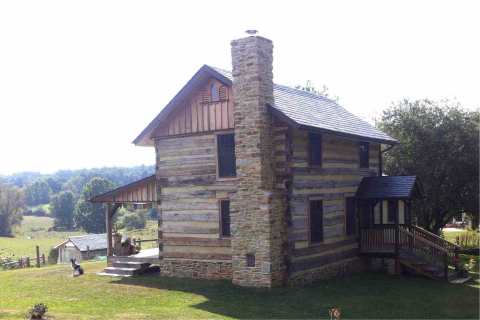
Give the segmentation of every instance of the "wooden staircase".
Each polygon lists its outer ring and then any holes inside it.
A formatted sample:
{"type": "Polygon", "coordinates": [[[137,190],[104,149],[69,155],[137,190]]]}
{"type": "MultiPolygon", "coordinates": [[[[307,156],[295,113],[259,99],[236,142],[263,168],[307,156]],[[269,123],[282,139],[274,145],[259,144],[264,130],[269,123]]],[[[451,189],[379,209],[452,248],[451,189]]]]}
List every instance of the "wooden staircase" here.
{"type": "Polygon", "coordinates": [[[407,271],[433,279],[442,279],[450,281],[457,279],[457,275],[454,270],[458,263],[458,251],[460,247],[420,227],[411,225],[382,225],[371,228],[366,228],[361,230],[361,236],[360,247],[362,254],[379,257],[394,258],[398,265],[404,267],[407,271]]]}
{"type": "Polygon", "coordinates": [[[145,272],[151,264],[151,263],[138,258],[128,257],[114,257],[109,261],[111,265],[107,267],[101,272],[97,274],[99,275],[108,276],[127,277],[139,275],[145,272]]]}

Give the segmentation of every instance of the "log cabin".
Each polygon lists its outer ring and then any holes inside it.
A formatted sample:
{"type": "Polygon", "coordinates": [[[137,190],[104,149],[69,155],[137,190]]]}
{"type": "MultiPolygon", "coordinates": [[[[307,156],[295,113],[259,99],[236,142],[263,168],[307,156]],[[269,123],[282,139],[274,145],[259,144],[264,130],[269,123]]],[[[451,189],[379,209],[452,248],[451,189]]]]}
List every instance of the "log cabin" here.
{"type": "Polygon", "coordinates": [[[273,43],[265,38],[254,35],[231,42],[232,72],[206,65],[202,66],[176,95],[134,140],[134,145],[155,148],[156,170],[155,175],[92,198],[92,202],[107,204],[106,218],[109,265],[104,274],[132,274],[146,263],[159,264],[162,276],[214,279],[228,279],[239,286],[268,287],[299,284],[360,271],[379,263],[398,272],[402,265],[432,277],[446,277],[445,265],[453,256],[454,246],[414,225],[410,208],[412,198],[421,196],[421,185],[416,177],[387,177],[382,175],[382,154],[399,142],[348,111],[336,102],[319,95],[273,83],[273,43]],[[119,206],[131,203],[149,204],[158,207],[158,249],[154,257],[137,259],[115,256],[112,250],[112,217],[119,206]],[[420,258],[436,264],[436,273],[419,269],[420,252],[429,251],[420,258]]]}

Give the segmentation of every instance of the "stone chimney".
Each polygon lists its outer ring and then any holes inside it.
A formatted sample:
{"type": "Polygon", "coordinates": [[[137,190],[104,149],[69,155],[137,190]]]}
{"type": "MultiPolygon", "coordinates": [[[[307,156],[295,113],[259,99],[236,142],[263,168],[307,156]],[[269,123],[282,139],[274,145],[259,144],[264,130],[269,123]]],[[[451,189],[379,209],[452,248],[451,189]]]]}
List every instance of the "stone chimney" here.
{"type": "Polygon", "coordinates": [[[270,287],[283,284],[286,277],[286,270],[284,253],[286,233],[284,196],[280,192],[275,190],[275,171],[272,118],[268,105],[274,105],[272,64],[273,54],[273,43],[268,39],[256,35],[231,41],[232,50],[235,135],[235,147],[237,167],[238,187],[237,192],[232,201],[232,246],[233,282],[238,285],[264,287],[270,287]]]}

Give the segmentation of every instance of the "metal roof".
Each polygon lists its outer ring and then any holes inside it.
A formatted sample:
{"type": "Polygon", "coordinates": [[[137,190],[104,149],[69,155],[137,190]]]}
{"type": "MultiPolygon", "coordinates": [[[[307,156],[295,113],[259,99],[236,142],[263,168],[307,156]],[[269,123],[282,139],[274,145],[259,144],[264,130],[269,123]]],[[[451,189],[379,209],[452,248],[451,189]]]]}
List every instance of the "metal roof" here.
{"type": "Polygon", "coordinates": [[[87,246],[91,251],[96,250],[107,249],[107,234],[88,234],[86,235],[76,236],[72,236],[67,239],[70,241],[82,252],[87,251],[87,246]]]}
{"type": "Polygon", "coordinates": [[[415,195],[422,195],[422,189],[416,176],[376,176],[374,177],[364,177],[361,182],[359,187],[356,193],[356,197],[360,199],[393,199],[391,198],[406,199],[411,198],[415,195]]]}
{"type": "MultiPolygon", "coordinates": [[[[274,84],[274,99],[275,103],[272,107],[273,113],[295,126],[303,128],[316,130],[361,140],[383,143],[392,145],[398,143],[398,141],[384,133],[366,121],[361,119],[348,111],[333,100],[301,90],[292,88],[286,86],[274,84]]],[[[177,100],[186,95],[188,90],[195,88],[199,82],[203,80],[208,76],[213,76],[218,80],[231,86],[233,82],[232,72],[206,65],[204,65],[148,126],[142,132],[133,142],[138,145],[151,145],[151,135],[160,122],[168,116],[175,106],[177,100]]]]}

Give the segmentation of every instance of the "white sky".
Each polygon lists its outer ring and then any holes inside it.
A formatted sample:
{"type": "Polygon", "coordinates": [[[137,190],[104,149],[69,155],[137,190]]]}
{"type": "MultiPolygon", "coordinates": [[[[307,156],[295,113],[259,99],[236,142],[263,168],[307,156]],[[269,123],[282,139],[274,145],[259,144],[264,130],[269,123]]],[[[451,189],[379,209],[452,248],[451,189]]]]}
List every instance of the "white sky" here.
{"type": "Polygon", "coordinates": [[[469,108],[478,108],[480,101],[480,2],[474,1],[310,1],[178,1],[0,1],[0,174],[31,170],[47,173],[58,170],[107,166],[124,166],[154,163],[154,148],[135,147],[131,142],[196,71],[204,63],[231,69],[230,40],[245,36],[243,30],[256,29],[274,42],[274,82],[293,86],[309,79],[318,87],[325,83],[332,93],[340,97],[340,103],[353,113],[370,120],[393,101],[405,98],[456,98],[469,108]]]}

